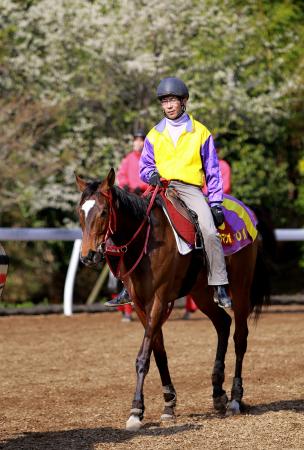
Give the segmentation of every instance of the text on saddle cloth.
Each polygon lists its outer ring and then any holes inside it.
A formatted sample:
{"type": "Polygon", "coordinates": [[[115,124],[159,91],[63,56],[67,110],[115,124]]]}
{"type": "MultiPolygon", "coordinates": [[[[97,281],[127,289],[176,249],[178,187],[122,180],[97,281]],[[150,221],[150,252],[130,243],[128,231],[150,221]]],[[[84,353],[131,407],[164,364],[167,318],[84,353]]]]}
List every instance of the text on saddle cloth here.
{"type": "Polygon", "coordinates": [[[253,211],[242,202],[234,197],[224,193],[224,199],[222,205],[225,217],[225,223],[218,228],[225,256],[232,255],[253,242],[256,238],[258,234],[257,227],[257,219],[253,211]]]}

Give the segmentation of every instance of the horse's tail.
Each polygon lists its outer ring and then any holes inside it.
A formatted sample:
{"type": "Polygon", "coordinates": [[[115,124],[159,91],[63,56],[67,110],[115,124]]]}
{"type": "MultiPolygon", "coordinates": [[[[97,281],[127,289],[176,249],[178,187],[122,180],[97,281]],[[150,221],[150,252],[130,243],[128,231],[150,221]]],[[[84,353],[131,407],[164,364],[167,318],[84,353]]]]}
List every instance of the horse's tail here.
{"type": "Polygon", "coordinates": [[[277,248],[277,243],[275,235],[275,228],[271,216],[270,212],[265,208],[259,207],[250,207],[256,215],[258,223],[257,224],[257,228],[262,238],[263,246],[263,253],[266,260],[270,267],[273,268],[274,261],[276,260],[277,248]]]}
{"type": "Polygon", "coordinates": [[[250,296],[251,306],[254,313],[254,320],[257,321],[261,313],[263,307],[270,305],[270,273],[269,266],[263,250],[262,242],[259,242],[258,245],[257,257],[256,262],[253,280],[251,288],[250,296]]]}
{"type": "Polygon", "coordinates": [[[270,212],[266,209],[261,207],[251,207],[257,216],[258,222],[257,226],[261,239],[259,243],[254,276],[251,292],[251,302],[252,308],[255,314],[254,317],[257,320],[262,310],[262,306],[270,306],[270,294],[271,290],[270,281],[270,274],[275,271],[275,266],[274,262],[276,258],[277,245],[274,228],[272,221],[270,212]]]}

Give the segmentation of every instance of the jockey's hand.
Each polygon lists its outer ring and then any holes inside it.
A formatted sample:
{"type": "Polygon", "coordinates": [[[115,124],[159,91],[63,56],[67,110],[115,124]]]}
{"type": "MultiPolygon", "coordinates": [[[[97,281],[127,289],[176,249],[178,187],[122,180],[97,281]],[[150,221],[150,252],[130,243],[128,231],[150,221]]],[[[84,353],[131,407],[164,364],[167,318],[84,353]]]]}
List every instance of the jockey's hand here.
{"type": "Polygon", "coordinates": [[[158,172],[154,172],[151,176],[149,180],[149,184],[153,186],[162,186],[162,183],[159,175],[158,172]]]}
{"type": "Polygon", "coordinates": [[[213,219],[216,227],[218,227],[224,223],[225,219],[223,210],[221,205],[219,204],[218,204],[211,207],[211,211],[213,216],[213,219]]]}

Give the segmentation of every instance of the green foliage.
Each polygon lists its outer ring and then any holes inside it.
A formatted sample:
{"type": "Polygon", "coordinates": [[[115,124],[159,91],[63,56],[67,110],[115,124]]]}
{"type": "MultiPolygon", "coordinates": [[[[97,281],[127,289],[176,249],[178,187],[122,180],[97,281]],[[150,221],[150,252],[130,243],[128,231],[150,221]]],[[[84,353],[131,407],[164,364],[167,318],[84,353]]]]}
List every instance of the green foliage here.
{"type": "MultiPolygon", "coordinates": [[[[303,157],[303,81],[304,10],[302,2],[290,0],[267,2],[228,0],[177,0],[162,2],[155,0],[116,1],[100,0],[91,1],[71,0],[0,0],[1,27],[0,34],[1,91],[0,112],[1,182],[0,226],[63,226],[77,223],[74,211],[78,196],[74,181],[74,171],[93,178],[105,176],[111,166],[117,168],[124,153],[128,151],[133,127],[140,124],[149,129],[161,116],[155,97],[155,89],[162,76],[179,75],[190,87],[189,111],[219,136],[224,145],[223,154],[233,166],[233,193],[251,205],[263,205],[272,209],[275,226],[296,226],[303,223],[304,207],[303,175],[299,174],[299,162],[303,157]]],[[[65,245],[51,245],[51,253],[61,260],[60,266],[50,265],[48,276],[30,292],[45,292],[48,280],[55,279],[59,270],[64,271],[68,256],[65,245]]],[[[42,253],[36,248],[32,256],[33,269],[38,271],[42,253]]],[[[17,298],[17,290],[9,296],[17,298]]],[[[20,266],[25,262],[20,257],[20,266]]]]}
{"type": "Polygon", "coordinates": [[[240,151],[241,158],[233,164],[233,188],[235,195],[249,205],[264,206],[270,210],[279,211],[286,202],[288,191],[288,186],[286,183],[287,175],[286,173],[287,165],[283,164],[277,165],[275,159],[268,156],[264,146],[261,144],[255,145],[245,144],[240,151]],[[275,197],[270,198],[269,191],[276,191],[275,197]],[[252,180],[254,180],[254,191],[252,188],[252,180]]]}

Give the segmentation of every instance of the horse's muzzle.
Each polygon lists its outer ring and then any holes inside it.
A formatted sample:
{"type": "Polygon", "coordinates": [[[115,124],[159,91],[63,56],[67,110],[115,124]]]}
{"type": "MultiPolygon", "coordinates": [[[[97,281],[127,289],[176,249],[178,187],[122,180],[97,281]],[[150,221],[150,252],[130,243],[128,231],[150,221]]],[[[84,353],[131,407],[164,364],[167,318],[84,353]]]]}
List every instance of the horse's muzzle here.
{"type": "Polygon", "coordinates": [[[81,262],[87,266],[95,266],[100,264],[104,258],[104,256],[102,253],[91,250],[90,249],[86,257],[81,255],[80,258],[81,262]]]}

